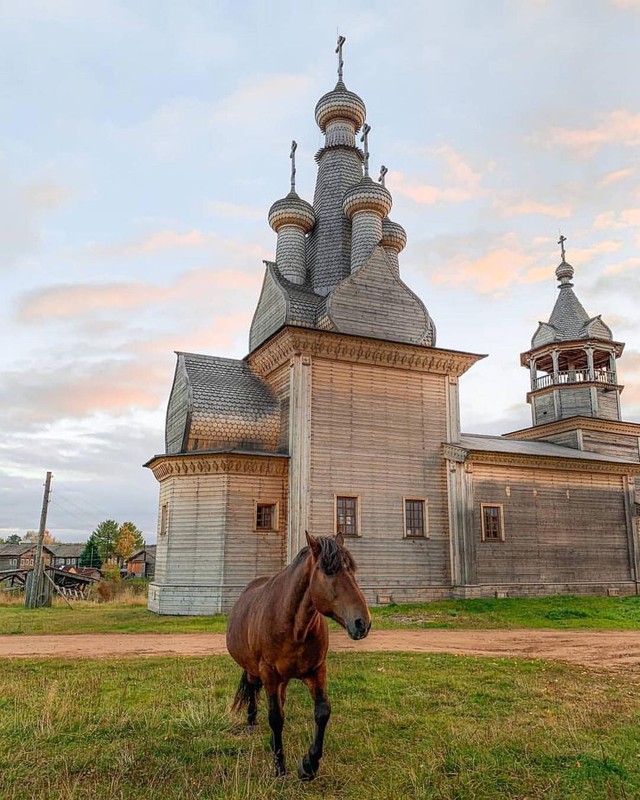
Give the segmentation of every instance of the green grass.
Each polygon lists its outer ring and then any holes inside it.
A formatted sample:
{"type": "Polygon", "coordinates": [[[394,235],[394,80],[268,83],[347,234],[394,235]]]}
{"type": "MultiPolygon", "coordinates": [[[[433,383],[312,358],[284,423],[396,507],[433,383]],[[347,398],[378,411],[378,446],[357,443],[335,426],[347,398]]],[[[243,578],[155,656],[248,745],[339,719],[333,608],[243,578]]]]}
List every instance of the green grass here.
{"type": "MultiPolygon", "coordinates": [[[[545,662],[400,654],[331,655],[329,669],[333,712],[319,778],[307,787],[291,774],[282,780],[273,779],[263,698],[258,732],[246,735],[240,718],[228,710],[240,672],[228,657],[91,661],[5,661],[0,674],[0,795],[3,799],[119,800],[221,798],[228,800],[269,800],[273,798],[336,798],[372,800],[416,798],[447,800],[538,800],[596,800],[640,797],[640,676],[599,673],[545,662]]],[[[303,686],[294,681],[288,694],[285,748],[291,769],[308,745],[312,727],[311,706],[303,686]]]]}
{"type": "Polygon", "coordinates": [[[428,604],[389,605],[373,609],[374,623],[377,628],[437,628],[470,629],[548,628],[557,629],[601,629],[640,630],[640,596],[616,597],[586,596],[551,596],[535,598],[458,600],[440,601],[428,604]]]}
{"type": "MultiPolygon", "coordinates": [[[[640,630],[640,597],[599,597],[555,596],[550,597],[523,599],[451,600],[424,604],[394,605],[372,608],[374,629],[397,628],[501,629],[520,628],[640,630]]],[[[87,633],[132,633],[155,632],[161,633],[224,632],[226,618],[222,615],[211,617],[171,617],[154,615],[142,604],[112,602],[108,603],[77,603],[72,610],[65,605],[55,605],[51,608],[30,610],[18,605],[0,605],[0,634],[87,633]]]]}
{"type": "Polygon", "coordinates": [[[116,602],[103,604],[88,602],[79,602],[74,604],[72,609],[65,605],[55,605],[51,608],[29,609],[16,605],[0,606],[0,634],[68,634],[91,633],[178,633],[201,632],[224,632],[227,618],[220,615],[205,617],[160,616],[147,610],[146,605],[120,604],[116,602]]]}

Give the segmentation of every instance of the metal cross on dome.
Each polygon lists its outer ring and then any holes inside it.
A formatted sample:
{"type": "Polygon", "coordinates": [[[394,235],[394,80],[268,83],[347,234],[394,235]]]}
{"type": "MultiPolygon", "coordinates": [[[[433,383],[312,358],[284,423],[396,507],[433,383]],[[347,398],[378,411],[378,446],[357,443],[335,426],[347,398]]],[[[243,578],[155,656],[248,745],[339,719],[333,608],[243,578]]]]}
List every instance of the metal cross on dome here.
{"type": "Polygon", "coordinates": [[[343,76],[343,68],[344,64],[342,54],[342,49],[346,39],[344,36],[338,35],[337,46],[335,51],[338,56],[338,80],[342,82],[343,76]]]}
{"type": "Polygon", "coordinates": [[[364,176],[369,178],[369,156],[368,139],[368,135],[372,129],[366,122],[363,127],[363,133],[360,140],[363,142],[364,156],[364,176]]]}
{"type": "Polygon", "coordinates": [[[385,177],[388,172],[388,168],[384,165],[382,165],[380,170],[380,174],[379,176],[378,181],[384,188],[385,186],[385,177]]]}
{"type": "Polygon", "coordinates": [[[292,140],[290,153],[291,165],[291,191],[295,193],[295,179],[296,173],[295,158],[295,154],[297,147],[297,142],[294,140],[292,140]]]}
{"type": "Polygon", "coordinates": [[[566,237],[560,233],[560,237],[558,241],[558,245],[559,243],[561,247],[561,252],[562,262],[565,262],[566,255],[565,251],[564,242],[566,241],[566,237]]]}

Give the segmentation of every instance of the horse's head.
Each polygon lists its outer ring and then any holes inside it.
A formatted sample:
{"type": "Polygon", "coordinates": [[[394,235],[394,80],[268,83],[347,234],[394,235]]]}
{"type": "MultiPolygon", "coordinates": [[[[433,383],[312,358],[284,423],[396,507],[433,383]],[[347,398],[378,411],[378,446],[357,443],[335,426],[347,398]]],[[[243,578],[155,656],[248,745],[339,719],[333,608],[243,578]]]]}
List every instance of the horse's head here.
{"type": "Polygon", "coordinates": [[[367,604],[355,578],[355,563],[350,553],[344,546],[344,539],[340,533],[333,537],[315,537],[306,533],[307,541],[313,563],[313,567],[310,580],[310,589],[311,599],[317,611],[334,620],[344,627],[352,639],[361,639],[367,636],[371,625],[371,617],[367,604]]]}

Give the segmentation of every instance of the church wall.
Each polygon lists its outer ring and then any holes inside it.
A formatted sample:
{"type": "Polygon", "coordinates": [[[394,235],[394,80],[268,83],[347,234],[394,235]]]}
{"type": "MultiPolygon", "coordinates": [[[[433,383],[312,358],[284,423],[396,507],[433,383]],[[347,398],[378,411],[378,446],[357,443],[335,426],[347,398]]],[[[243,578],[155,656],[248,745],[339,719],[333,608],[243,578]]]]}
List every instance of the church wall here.
{"type": "Polygon", "coordinates": [[[597,394],[598,410],[598,416],[604,419],[617,420],[620,418],[618,404],[618,396],[616,391],[606,391],[599,389],[597,394]]]}
{"type": "Polygon", "coordinates": [[[583,430],[582,436],[583,440],[583,449],[589,451],[616,458],[623,458],[627,460],[636,462],[640,461],[640,439],[636,436],[612,433],[601,431],[595,431],[583,430]]]}
{"type": "Polygon", "coordinates": [[[564,418],[572,416],[591,416],[595,415],[592,400],[591,389],[589,386],[570,390],[565,388],[561,391],[557,391],[560,410],[560,417],[564,418]]]}
{"type": "Polygon", "coordinates": [[[348,537],[347,544],[359,564],[359,582],[369,600],[375,602],[377,594],[390,594],[399,602],[447,596],[450,591],[450,563],[446,479],[440,444],[447,438],[446,421],[445,376],[355,363],[331,361],[315,358],[312,365],[311,460],[310,469],[310,526],[313,533],[323,535],[334,533],[335,494],[356,495],[359,499],[361,537],[348,537]],[[404,539],[404,497],[427,500],[430,538],[404,539]]]}
{"type": "Polygon", "coordinates": [[[149,609],[162,614],[213,614],[221,610],[221,587],[223,574],[226,504],[229,476],[225,474],[208,475],[179,475],[162,480],[160,486],[160,504],[155,577],[149,591],[149,609]],[[162,508],[166,503],[168,511],[166,533],[161,530],[162,508]]]}
{"type": "Polygon", "coordinates": [[[222,611],[229,611],[235,600],[245,586],[256,577],[274,574],[283,568],[285,564],[287,521],[287,476],[229,475],[227,503],[224,557],[224,578],[222,596],[222,611]],[[277,531],[256,531],[256,502],[276,503],[278,508],[278,520],[277,531]]]}
{"type": "Polygon", "coordinates": [[[554,397],[553,393],[548,393],[532,398],[534,424],[540,424],[552,421],[556,419],[556,415],[554,401],[554,397]]]}
{"type": "Polygon", "coordinates": [[[474,504],[473,519],[478,584],[494,588],[507,588],[511,594],[547,594],[555,592],[606,592],[610,586],[620,587],[621,593],[634,591],[631,572],[625,506],[623,476],[595,472],[561,471],[475,463],[473,467],[474,504]],[[482,541],[482,502],[502,504],[504,512],[505,541],[482,541]]]}

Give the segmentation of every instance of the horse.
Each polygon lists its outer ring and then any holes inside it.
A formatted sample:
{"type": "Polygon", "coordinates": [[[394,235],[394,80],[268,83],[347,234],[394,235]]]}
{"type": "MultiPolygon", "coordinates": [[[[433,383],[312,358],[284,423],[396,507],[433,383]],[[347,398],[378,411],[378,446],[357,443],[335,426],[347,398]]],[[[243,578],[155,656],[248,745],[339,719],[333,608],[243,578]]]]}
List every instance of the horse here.
{"type": "Polygon", "coordinates": [[[282,739],[286,691],[289,681],[295,678],[304,682],[314,703],[315,734],[310,747],[297,766],[298,777],[304,781],[314,780],[323,754],[324,733],[330,717],[331,707],[327,692],[326,658],[328,647],[328,617],[340,624],[354,641],[366,637],[372,624],[369,609],[355,578],[356,565],[340,533],[333,537],[315,537],[305,532],[307,544],[287,567],[274,576],[257,578],[245,588],[232,608],[228,620],[226,639],[228,651],[243,670],[232,708],[237,711],[247,708],[247,730],[253,730],[257,723],[257,701],[260,688],[264,686],[268,699],[268,717],[276,776],[285,776],[286,770],[282,739]]]}

